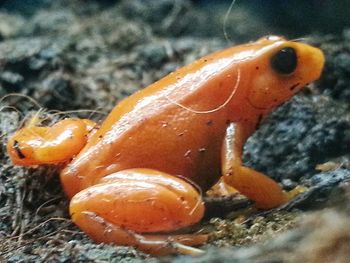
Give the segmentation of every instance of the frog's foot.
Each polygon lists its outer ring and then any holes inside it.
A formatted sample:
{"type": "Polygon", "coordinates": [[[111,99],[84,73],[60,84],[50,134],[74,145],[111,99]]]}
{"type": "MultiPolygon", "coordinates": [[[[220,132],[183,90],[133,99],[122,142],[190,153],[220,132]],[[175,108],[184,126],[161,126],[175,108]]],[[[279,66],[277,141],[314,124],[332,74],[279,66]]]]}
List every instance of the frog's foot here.
{"type": "Polygon", "coordinates": [[[293,199],[300,194],[305,192],[309,189],[304,186],[301,186],[299,185],[297,186],[293,189],[287,192],[284,192],[284,196],[287,203],[288,202],[293,199]]]}
{"type": "Polygon", "coordinates": [[[236,189],[241,193],[249,198],[255,202],[258,208],[267,209],[277,207],[288,201],[288,199],[286,195],[281,188],[275,181],[263,174],[252,169],[245,167],[241,166],[234,168],[232,174],[226,175],[222,177],[225,182],[230,185],[236,189]]]}
{"type": "Polygon", "coordinates": [[[92,239],[96,242],[101,243],[132,246],[146,253],[154,255],[181,254],[200,255],[204,253],[204,251],[190,246],[201,245],[207,241],[207,235],[178,235],[174,236],[150,235],[142,235],[116,225],[109,222],[92,212],[83,212],[73,216],[74,222],[92,239]]]}
{"type": "Polygon", "coordinates": [[[207,235],[192,235],[168,236],[151,235],[157,232],[170,232],[195,223],[202,218],[204,211],[204,205],[200,196],[193,186],[179,178],[158,171],[147,169],[131,169],[118,172],[101,179],[99,183],[80,192],[73,197],[70,204],[70,212],[74,223],[76,224],[94,240],[98,242],[110,243],[133,246],[148,253],[159,255],[173,253],[197,254],[202,251],[189,246],[203,244],[207,239],[207,235]]]}
{"type": "Polygon", "coordinates": [[[239,193],[235,188],[228,184],[221,178],[219,181],[206,192],[207,196],[212,197],[224,197],[233,196],[239,193]]]}
{"type": "Polygon", "coordinates": [[[17,165],[28,166],[46,164],[58,164],[68,161],[83,148],[87,141],[89,132],[93,129],[95,123],[92,121],[84,119],[75,119],[71,118],[65,119],[49,127],[40,126],[40,122],[37,117],[33,117],[33,119],[24,127],[16,132],[9,140],[7,146],[7,150],[13,163],[17,165]]]}

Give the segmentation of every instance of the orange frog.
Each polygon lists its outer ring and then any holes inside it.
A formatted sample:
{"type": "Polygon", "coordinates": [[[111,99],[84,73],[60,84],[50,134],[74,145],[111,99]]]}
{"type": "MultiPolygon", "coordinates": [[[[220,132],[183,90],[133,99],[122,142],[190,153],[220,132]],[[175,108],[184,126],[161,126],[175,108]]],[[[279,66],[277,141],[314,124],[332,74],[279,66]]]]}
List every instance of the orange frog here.
{"type": "Polygon", "coordinates": [[[204,204],[196,185],[206,192],[213,184],[219,181],[232,187],[255,202],[257,207],[267,209],[279,206],[288,200],[287,195],[276,182],[263,174],[244,166],[241,159],[243,145],[256,128],[259,121],[275,107],[290,98],[305,85],[319,78],[324,64],[324,56],[321,50],[305,44],[287,40],[276,36],[268,36],[255,42],[228,48],[206,56],[178,70],[120,102],[99,127],[92,121],[71,118],[63,120],[50,127],[42,127],[35,118],[23,128],[17,131],[8,142],[7,149],[14,164],[28,166],[44,164],[67,164],[60,175],[64,189],[70,199],[70,212],[73,222],[95,241],[123,245],[130,245],[152,254],[182,253],[196,254],[202,251],[191,246],[205,243],[207,235],[169,235],[165,234],[200,222],[204,212],[204,204]]]}

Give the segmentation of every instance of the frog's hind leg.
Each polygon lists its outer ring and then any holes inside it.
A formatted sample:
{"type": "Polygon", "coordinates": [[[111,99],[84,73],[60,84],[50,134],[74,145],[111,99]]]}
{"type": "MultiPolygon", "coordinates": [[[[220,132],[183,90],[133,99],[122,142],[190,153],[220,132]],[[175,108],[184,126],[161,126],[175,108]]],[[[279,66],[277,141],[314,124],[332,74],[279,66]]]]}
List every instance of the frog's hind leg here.
{"type": "Polygon", "coordinates": [[[7,144],[7,151],[13,163],[17,165],[27,166],[47,164],[57,164],[67,162],[84,147],[96,124],[92,121],[86,119],[68,118],[58,122],[52,126],[46,127],[40,125],[40,120],[35,116],[22,128],[17,131],[9,140],[7,144]]]}
{"type": "Polygon", "coordinates": [[[207,239],[207,235],[181,235],[177,236],[161,235],[155,235],[151,233],[170,232],[196,223],[202,218],[204,211],[204,205],[200,196],[193,186],[179,178],[157,171],[149,169],[131,169],[118,172],[103,178],[99,183],[80,192],[71,199],[70,212],[74,222],[95,241],[120,245],[130,245],[148,253],[159,255],[173,253],[197,254],[202,251],[189,246],[203,244],[207,239]]]}

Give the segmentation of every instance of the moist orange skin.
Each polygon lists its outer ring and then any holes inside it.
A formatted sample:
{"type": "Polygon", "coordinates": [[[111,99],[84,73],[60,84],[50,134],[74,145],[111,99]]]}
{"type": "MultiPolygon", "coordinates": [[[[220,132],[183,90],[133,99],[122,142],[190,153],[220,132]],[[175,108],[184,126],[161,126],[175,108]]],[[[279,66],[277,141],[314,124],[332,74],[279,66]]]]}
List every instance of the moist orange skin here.
{"type": "MultiPolygon", "coordinates": [[[[150,235],[155,232],[169,232],[198,222],[203,216],[204,206],[200,195],[191,182],[206,191],[221,178],[221,185],[226,183],[251,199],[261,208],[273,208],[285,202],[286,196],[277,183],[263,174],[243,166],[241,161],[242,149],[246,140],[254,131],[261,118],[267,114],[276,106],[289,99],[305,85],[320,77],[325,59],[321,51],[306,44],[288,41],[280,37],[270,36],[249,44],[232,47],[206,56],[172,73],[120,102],[111,112],[99,129],[84,142],[82,138],[86,138],[91,126],[81,124],[79,129],[66,119],[51,127],[25,127],[17,132],[8,142],[8,151],[14,163],[21,165],[67,162],[73,159],[60,174],[64,190],[71,199],[70,212],[75,223],[96,241],[136,246],[145,251],[155,254],[163,254],[176,252],[195,254],[197,251],[181,244],[192,245],[203,243],[207,238],[202,235],[173,237],[170,247],[167,237],[150,235]],[[57,147],[69,146],[71,153],[51,152],[52,160],[39,160],[33,157],[37,150],[35,143],[28,146],[27,140],[33,140],[33,135],[28,135],[31,129],[46,129],[61,138],[65,120],[67,124],[67,130],[81,132],[68,140],[61,140],[57,147]],[[293,47],[297,54],[298,63],[294,73],[287,75],[278,74],[271,68],[270,58],[283,47],[293,47]]],[[[39,134],[42,141],[54,141],[56,137],[39,134]]]]}

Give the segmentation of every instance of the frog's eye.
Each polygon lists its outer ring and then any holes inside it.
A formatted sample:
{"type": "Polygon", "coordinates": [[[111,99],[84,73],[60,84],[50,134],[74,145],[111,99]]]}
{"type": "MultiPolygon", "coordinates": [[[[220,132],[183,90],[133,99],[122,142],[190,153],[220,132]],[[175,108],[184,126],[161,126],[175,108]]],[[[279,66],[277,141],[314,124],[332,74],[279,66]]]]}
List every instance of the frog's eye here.
{"type": "Polygon", "coordinates": [[[285,74],[285,75],[293,73],[297,66],[297,56],[294,48],[288,47],[286,47],[281,49],[271,57],[270,62],[272,69],[276,71],[277,73],[281,74],[285,74]]]}

